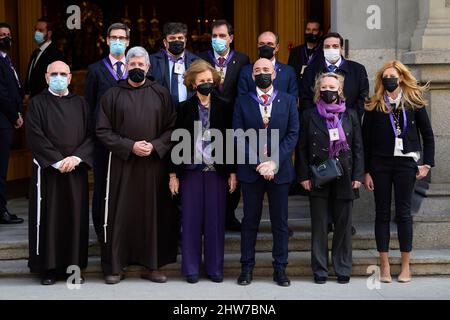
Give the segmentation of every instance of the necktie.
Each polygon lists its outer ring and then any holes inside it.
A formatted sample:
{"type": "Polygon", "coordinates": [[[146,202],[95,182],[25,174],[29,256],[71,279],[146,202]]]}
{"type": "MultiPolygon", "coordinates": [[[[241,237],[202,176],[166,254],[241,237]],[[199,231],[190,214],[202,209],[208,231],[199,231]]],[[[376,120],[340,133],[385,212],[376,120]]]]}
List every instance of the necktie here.
{"type": "Polygon", "coordinates": [[[36,64],[37,60],[37,56],[39,55],[40,50],[38,47],[33,53],[31,57],[31,62],[28,74],[28,81],[31,81],[31,74],[36,64]]]}
{"type": "Polygon", "coordinates": [[[178,75],[179,74],[175,73],[175,69],[176,61],[173,65],[172,71],[171,84],[170,89],[171,95],[174,101],[179,102],[178,82],[178,75]]]}
{"type": "Polygon", "coordinates": [[[337,66],[333,65],[329,65],[328,68],[329,72],[333,72],[332,73],[336,72],[337,68],[337,66]]]}
{"type": "Polygon", "coordinates": [[[225,64],[225,58],[223,57],[219,57],[218,62],[219,62],[219,66],[220,68],[224,68],[225,64]]]}
{"type": "Polygon", "coordinates": [[[269,98],[269,95],[265,94],[261,95],[261,99],[262,98],[264,102],[264,106],[263,111],[264,113],[263,118],[264,128],[267,129],[269,125],[269,121],[270,117],[268,113],[268,106],[267,106],[269,98]]]}
{"type": "Polygon", "coordinates": [[[265,107],[267,105],[269,97],[269,95],[265,94],[264,94],[260,97],[263,99],[265,107]]]}
{"type": "Polygon", "coordinates": [[[120,61],[119,61],[115,63],[117,69],[116,72],[119,79],[123,79],[123,75],[122,68],[123,63],[120,61]]]}

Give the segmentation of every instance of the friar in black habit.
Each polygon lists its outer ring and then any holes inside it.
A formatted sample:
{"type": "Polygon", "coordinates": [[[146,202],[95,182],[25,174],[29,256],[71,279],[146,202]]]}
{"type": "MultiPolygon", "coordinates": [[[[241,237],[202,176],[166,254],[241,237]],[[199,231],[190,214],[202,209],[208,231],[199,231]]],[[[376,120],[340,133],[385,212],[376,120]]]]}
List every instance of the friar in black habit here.
{"type": "MultiPolygon", "coordinates": [[[[57,276],[66,272],[67,267],[74,265],[82,270],[87,266],[89,230],[89,195],[88,172],[93,160],[93,124],[91,124],[89,107],[85,100],[68,90],[71,79],[70,68],[64,62],[56,61],[48,66],[46,77],[49,88],[30,100],[29,108],[26,119],[26,132],[28,143],[33,155],[33,170],[30,191],[29,218],[29,266],[32,273],[42,273],[42,285],[50,285],[55,283],[57,276]]],[[[84,279],[80,277],[79,282],[83,283],[84,279]]]]}

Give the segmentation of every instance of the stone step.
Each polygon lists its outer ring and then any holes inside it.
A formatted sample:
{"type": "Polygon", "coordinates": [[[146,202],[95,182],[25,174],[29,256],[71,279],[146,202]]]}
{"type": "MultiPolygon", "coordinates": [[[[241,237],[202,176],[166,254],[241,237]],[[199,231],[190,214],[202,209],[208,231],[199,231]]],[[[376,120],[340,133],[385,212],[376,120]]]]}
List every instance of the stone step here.
{"type": "MultiPolygon", "coordinates": [[[[450,275],[450,250],[416,250],[412,252],[411,267],[414,276],[450,275]]],[[[355,250],[353,253],[353,276],[369,276],[373,272],[367,272],[368,268],[378,264],[378,253],[373,250],[355,250]]],[[[310,264],[310,252],[291,252],[289,255],[289,264],[287,268],[287,272],[291,277],[300,276],[312,276],[310,264]]],[[[0,262],[0,277],[19,277],[32,276],[29,272],[26,260],[4,260],[0,262]]],[[[270,253],[264,252],[260,252],[256,254],[256,265],[254,271],[254,275],[268,277],[272,276],[272,258],[270,253]]],[[[224,271],[225,276],[230,277],[238,277],[240,270],[239,254],[235,253],[230,253],[225,255],[224,271]]],[[[88,268],[84,271],[87,276],[101,277],[100,261],[99,257],[90,257],[88,268]]],[[[400,268],[400,252],[394,249],[391,253],[391,269],[392,275],[398,275],[400,268]]],[[[181,258],[178,256],[178,262],[164,267],[162,270],[170,277],[180,277],[180,264],[181,258]]],[[[143,269],[137,266],[132,266],[127,269],[127,276],[134,277],[138,276],[143,269]]],[[[331,267],[329,275],[333,274],[331,267]]]]}
{"type": "MultiPolygon", "coordinates": [[[[289,226],[293,231],[293,235],[289,239],[289,249],[291,252],[300,251],[309,251],[311,248],[311,233],[309,220],[289,220],[289,226]]],[[[14,237],[16,240],[9,240],[0,242],[0,260],[19,260],[28,258],[28,242],[25,235],[14,237]]],[[[367,250],[376,248],[373,226],[372,224],[356,224],[357,233],[353,237],[353,250],[367,250]]],[[[256,248],[257,252],[271,252],[272,248],[272,235],[270,231],[270,223],[267,221],[262,221],[258,235],[256,248]]],[[[240,253],[240,243],[241,237],[239,232],[227,232],[225,242],[225,253],[240,253]]],[[[89,256],[96,256],[100,255],[100,249],[92,230],[89,251],[89,256]]],[[[392,225],[391,245],[391,249],[399,249],[396,232],[396,228],[392,225]]],[[[329,248],[331,248],[332,233],[329,236],[329,248]]]]}

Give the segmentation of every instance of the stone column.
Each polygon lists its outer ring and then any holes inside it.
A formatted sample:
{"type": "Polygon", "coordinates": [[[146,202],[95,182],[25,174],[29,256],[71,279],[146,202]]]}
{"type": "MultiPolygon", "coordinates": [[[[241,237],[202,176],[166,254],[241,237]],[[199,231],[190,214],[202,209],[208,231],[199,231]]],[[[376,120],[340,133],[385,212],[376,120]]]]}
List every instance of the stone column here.
{"type": "Polygon", "coordinates": [[[427,98],[430,104],[427,108],[432,124],[435,136],[436,148],[436,167],[432,171],[428,180],[417,184],[415,196],[413,202],[413,211],[415,215],[415,247],[421,247],[421,244],[427,243],[427,247],[444,248],[450,248],[450,102],[450,0],[420,0],[420,19],[411,41],[411,51],[403,54],[403,62],[409,66],[416,77],[423,84],[430,82],[430,90],[427,98]]]}

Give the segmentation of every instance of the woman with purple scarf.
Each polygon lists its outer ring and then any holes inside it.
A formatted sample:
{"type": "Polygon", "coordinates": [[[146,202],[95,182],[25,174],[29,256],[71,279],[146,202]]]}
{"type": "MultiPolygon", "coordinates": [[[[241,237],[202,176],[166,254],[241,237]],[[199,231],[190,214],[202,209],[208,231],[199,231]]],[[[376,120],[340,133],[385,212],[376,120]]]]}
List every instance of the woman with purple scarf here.
{"type": "Polygon", "coordinates": [[[298,159],[297,174],[301,185],[309,194],[312,228],[312,267],[314,275],[314,281],[319,284],[326,283],[329,274],[328,269],[328,218],[329,206],[332,206],[333,218],[335,225],[332,244],[332,261],[338,283],[345,284],[349,282],[352,270],[352,236],[351,232],[353,200],[359,197],[358,191],[364,179],[364,165],[361,129],[359,118],[355,110],[346,108],[345,99],[343,92],[344,77],[334,73],[326,73],[318,76],[315,86],[315,98],[316,108],[306,110],[302,116],[300,137],[296,155],[298,159]],[[314,187],[311,178],[310,166],[319,164],[330,158],[338,159],[342,166],[343,176],[320,187],[314,187]]]}

